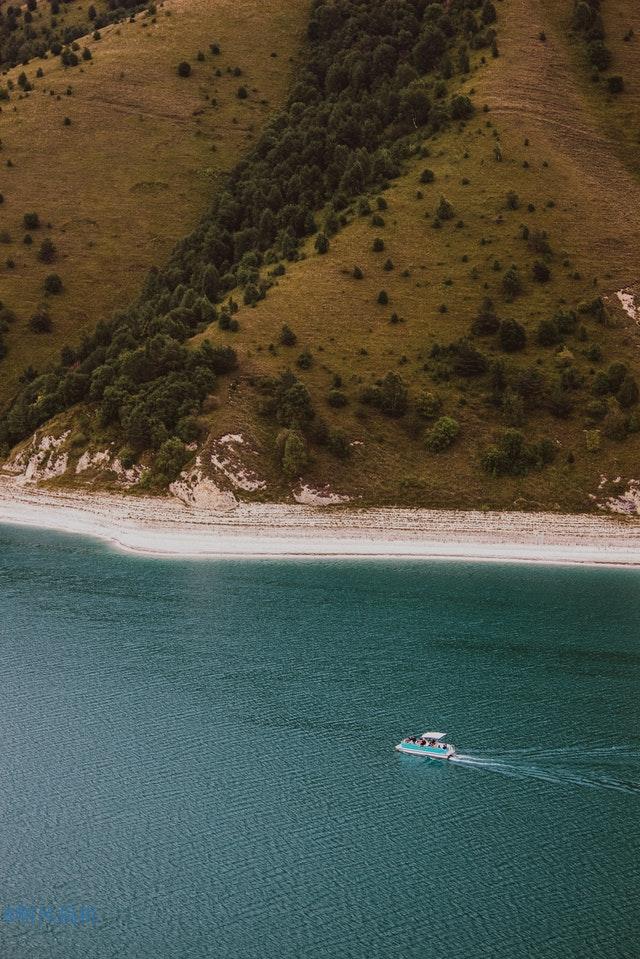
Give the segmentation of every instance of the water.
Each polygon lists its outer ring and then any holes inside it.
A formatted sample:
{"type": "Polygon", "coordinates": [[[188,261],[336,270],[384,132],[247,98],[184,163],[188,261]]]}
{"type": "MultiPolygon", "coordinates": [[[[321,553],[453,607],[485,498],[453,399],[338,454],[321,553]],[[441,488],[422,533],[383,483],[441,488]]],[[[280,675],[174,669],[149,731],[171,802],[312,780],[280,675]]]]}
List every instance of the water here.
{"type": "Polygon", "coordinates": [[[637,957],[640,928],[638,909],[640,814],[640,575],[632,571],[442,563],[318,562],[173,562],[124,556],[90,540],[0,527],[1,632],[0,707],[0,956],[12,959],[148,959],[311,957],[469,959],[492,957],[637,957]],[[455,764],[420,761],[392,751],[399,737],[441,726],[463,754],[455,764]],[[15,921],[5,910],[20,905],[92,905],[98,925],[81,928],[15,921]]]}

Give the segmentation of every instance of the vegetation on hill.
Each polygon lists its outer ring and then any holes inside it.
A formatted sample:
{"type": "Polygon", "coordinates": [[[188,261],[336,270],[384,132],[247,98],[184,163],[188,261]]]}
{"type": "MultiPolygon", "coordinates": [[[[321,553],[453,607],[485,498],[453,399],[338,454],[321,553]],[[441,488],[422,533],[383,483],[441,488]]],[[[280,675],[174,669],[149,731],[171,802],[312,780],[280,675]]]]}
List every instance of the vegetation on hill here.
{"type": "Polygon", "coordinates": [[[192,0],[188,3],[166,0],[156,11],[101,30],[101,40],[86,39],[93,58],[67,69],[59,57],[36,59],[7,73],[14,89],[0,111],[0,298],[7,311],[1,326],[0,404],[4,405],[19,386],[19,378],[47,370],[65,345],[73,347],[116,309],[126,308],[139,293],[150,266],[166,260],[177,238],[191,230],[208,207],[216,185],[254,143],[267,118],[284,100],[292,63],[306,24],[305,12],[295,0],[240,0],[192,0]],[[51,319],[47,330],[34,335],[30,319],[44,310],[51,319]],[[252,95],[242,102],[237,98],[238,70],[252,95]],[[192,65],[190,78],[179,78],[176,65],[185,59],[192,65]],[[23,72],[33,90],[21,91],[17,79],[23,72]],[[50,274],[58,275],[63,286],[51,288],[50,274]],[[259,31],[263,41],[256,50],[252,29],[259,31]]]}
{"type": "MultiPolygon", "coordinates": [[[[297,478],[350,493],[363,502],[584,509],[595,499],[603,472],[632,479],[640,443],[638,333],[613,294],[634,279],[636,227],[611,217],[626,205],[640,211],[640,191],[627,161],[597,131],[601,121],[593,87],[616,110],[622,96],[635,96],[632,72],[619,93],[602,84],[618,70],[617,39],[609,34],[606,11],[593,2],[546,12],[531,0],[427,2],[423,0],[314,0],[304,50],[285,105],[215,193],[210,211],[161,268],[151,270],[139,300],[111,317],[78,346],[66,346],[57,365],[28,377],[1,421],[2,440],[9,447],[58,414],[80,420],[85,444],[118,443],[123,463],[146,462],[146,485],[165,486],[188,461],[194,441],[204,453],[219,434],[244,430],[258,450],[269,495],[286,495],[297,478]],[[598,41],[612,54],[595,84],[586,66],[598,41]],[[529,58],[521,54],[531,30],[538,38],[529,58]],[[594,194],[603,165],[610,175],[594,194]]],[[[49,300],[64,294],[66,280],[48,265],[49,300]]],[[[252,102],[253,92],[240,73],[233,93],[238,103],[252,102]]],[[[179,58],[173,66],[182,83],[192,80],[179,58]]]]}

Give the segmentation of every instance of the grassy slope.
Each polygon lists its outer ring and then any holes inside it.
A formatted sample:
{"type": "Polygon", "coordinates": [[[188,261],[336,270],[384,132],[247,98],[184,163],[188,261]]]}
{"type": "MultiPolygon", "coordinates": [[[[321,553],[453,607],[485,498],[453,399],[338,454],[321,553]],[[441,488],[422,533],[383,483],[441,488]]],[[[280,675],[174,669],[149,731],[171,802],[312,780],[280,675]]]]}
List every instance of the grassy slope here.
{"type": "MultiPolygon", "coordinates": [[[[104,29],[101,42],[88,41],[95,59],[66,71],[58,59],[31,62],[25,70],[36,89],[27,97],[13,96],[0,115],[2,150],[0,231],[9,231],[13,243],[0,246],[0,299],[20,317],[6,338],[10,353],[0,366],[0,400],[6,400],[15,386],[16,377],[29,363],[40,369],[66,343],[77,341],[81,332],[129,302],[139,290],[149,267],[164,260],[175,241],[191,229],[208,203],[215,181],[229,170],[258,134],[263,121],[282,99],[289,80],[290,58],[298,48],[306,17],[306,2],[301,0],[165,0],[154,23],[143,17],[104,29]],[[54,323],[54,334],[37,336],[25,330],[28,318],[44,299],[42,282],[52,269],[62,275],[65,294],[48,299],[54,323]],[[22,214],[33,209],[47,226],[34,233],[34,246],[23,246],[22,214]],[[52,267],[39,263],[36,250],[45,234],[52,238],[60,254],[52,267]],[[176,75],[176,64],[184,58],[193,64],[192,76],[184,81],[176,75]],[[252,91],[248,100],[240,101],[235,94],[241,82],[252,91]],[[219,42],[222,54],[212,57],[208,43],[219,42]],[[225,71],[238,65],[244,71],[240,80],[225,71]],[[198,50],[206,51],[206,62],[195,61],[198,50]],[[38,65],[44,68],[44,79],[34,79],[38,65]],[[5,266],[8,257],[16,262],[15,270],[5,266]],[[71,119],[71,126],[62,126],[65,116],[71,119]],[[224,76],[213,76],[219,66],[224,76]],[[69,84],[74,95],[64,95],[69,84]]],[[[9,73],[15,79],[21,67],[9,73]]]]}
{"type": "MultiPolygon", "coordinates": [[[[324,452],[316,453],[304,480],[357,494],[365,502],[541,508],[588,509],[603,474],[637,478],[638,434],[621,443],[605,440],[599,455],[585,452],[584,417],[577,413],[565,422],[543,412],[530,416],[523,429],[532,438],[548,435],[560,444],[556,464],[522,479],[493,479],[479,469],[479,452],[505,424],[500,413],[485,404],[486,384],[435,384],[423,367],[434,340],[444,344],[465,334],[484,294],[493,296],[500,316],[517,318],[532,334],[541,319],[600,292],[609,295],[638,276],[640,185],[618,157],[594,116],[582,76],[576,70],[553,16],[545,15],[533,0],[506,0],[500,7],[500,58],[478,69],[462,87],[475,90],[475,102],[490,104],[490,114],[479,113],[461,134],[451,130],[430,143],[431,159],[417,161],[409,173],[389,189],[385,229],[372,228],[367,219],[355,217],[323,257],[314,254],[292,267],[256,309],[240,309],[241,333],[227,338],[244,356],[244,373],[278,373],[306,347],[315,355],[314,369],[299,374],[312,391],[317,412],[359,444],[345,465],[324,452]],[[424,388],[439,392],[446,412],[460,420],[463,436],[450,452],[436,456],[425,451],[422,439],[409,436],[403,424],[367,411],[365,420],[355,398],[360,386],[394,368],[402,374],[414,397],[424,388]],[[547,231],[554,253],[552,282],[541,287],[528,278],[533,255],[517,236],[521,224],[547,231]],[[524,295],[508,305],[499,291],[500,274],[491,268],[496,258],[504,268],[516,261],[527,281],[524,295]],[[424,215],[434,210],[441,193],[452,202],[465,226],[458,230],[453,220],[436,232],[424,215]],[[351,402],[345,410],[333,411],[324,402],[334,373],[342,375],[351,402]],[[298,333],[298,346],[269,351],[285,321],[298,333]],[[425,165],[437,172],[435,184],[421,188],[417,176],[425,165]],[[505,209],[505,195],[515,189],[524,204],[517,212],[505,209]],[[503,161],[494,160],[495,140],[487,118],[499,132],[503,161]],[[370,247],[376,234],[385,238],[385,253],[374,254],[370,247]],[[378,306],[375,298],[382,287],[390,293],[389,307],[378,306]],[[356,264],[365,272],[360,282],[348,274],[356,264]],[[396,267],[390,274],[381,269],[388,255],[396,267]],[[393,310],[406,322],[393,326],[388,321],[393,310]],[[547,32],[546,44],[536,40],[541,29],[547,32]],[[536,205],[535,213],[525,211],[529,201],[536,205]],[[424,200],[416,200],[416,189],[423,189],[424,200]],[[570,450],[576,463],[566,462],[570,450]]],[[[274,427],[256,415],[256,395],[245,379],[211,420],[215,433],[243,427],[262,453],[262,471],[272,482],[270,494],[286,492],[273,458],[274,427]]],[[[638,331],[612,300],[616,328],[605,329],[586,319],[589,342],[568,341],[577,368],[588,380],[579,402],[588,402],[588,384],[599,364],[589,363],[580,352],[595,343],[603,347],[604,365],[622,359],[639,375],[638,331]]],[[[558,373],[553,349],[538,347],[531,336],[526,352],[505,359],[519,366],[539,365],[551,379],[558,373]]],[[[491,355],[502,356],[494,342],[484,340],[477,345],[491,355]]]]}

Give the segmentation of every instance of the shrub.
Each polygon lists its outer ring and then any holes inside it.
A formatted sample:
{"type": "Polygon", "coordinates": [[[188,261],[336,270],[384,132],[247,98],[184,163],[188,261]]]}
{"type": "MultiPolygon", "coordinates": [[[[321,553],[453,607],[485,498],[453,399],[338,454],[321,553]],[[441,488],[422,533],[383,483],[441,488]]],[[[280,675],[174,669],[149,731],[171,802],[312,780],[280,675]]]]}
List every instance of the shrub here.
{"type": "Polygon", "coordinates": [[[358,280],[362,280],[364,276],[363,271],[357,266],[355,266],[352,272],[352,275],[354,279],[358,280]]]}
{"type": "Polygon", "coordinates": [[[488,368],[488,362],[485,356],[466,340],[459,340],[452,348],[454,354],[453,359],[453,370],[457,375],[468,378],[479,376],[485,373],[488,368]]]}
{"type": "Polygon", "coordinates": [[[46,309],[40,308],[32,315],[29,321],[29,329],[33,332],[40,334],[50,332],[52,329],[52,321],[50,316],[46,309]]]}
{"type": "Polygon", "coordinates": [[[58,274],[52,273],[45,278],[44,285],[45,292],[49,294],[58,294],[62,291],[63,287],[62,279],[58,274]]]}
{"type": "Polygon", "coordinates": [[[281,431],[276,440],[277,449],[280,455],[282,468],[285,475],[291,478],[299,476],[307,464],[308,460],[307,446],[303,436],[296,430],[289,429],[281,431]]]}
{"type": "Polygon", "coordinates": [[[481,462],[484,469],[495,476],[505,475],[524,476],[533,468],[540,468],[553,460],[555,453],[553,445],[547,440],[543,440],[539,443],[531,445],[527,444],[523,433],[516,429],[509,429],[501,432],[496,443],[488,448],[482,455],[481,462]]]}
{"type": "Polygon", "coordinates": [[[388,293],[384,290],[381,290],[378,295],[377,300],[378,305],[387,305],[389,301],[388,293]]]}
{"type": "Polygon", "coordinates": [[[532,267],[532,274],[534,281],[541,283],[545,283],[549,281],[551,274],[549,267],[541,261],[537,260],[534,263],[532,267]]]}
{"type": "Polygon", "coordinates": [[[23,217],[23,225],[26,230],[34,230],[39,228],[40,224],[39,215],[33,211],[29,213],[25,213],[23,217]]]}
{"type": "Polygon", "coordinates": [[[242,86],[238,87],[237,94],[238,99],[242,99],[243,100],[248,98],[248,91],[245,86],[241,85],[242,86]]]}
{"type": "Polygon", "coordinates": [[[190,64],[186,61],[181,61],[177,67],[177,75],[183,78],[187,78],[191,75],[192,69],[190,64]]]}
{"type": "Polygon", "coordinates": [[[425,390],[418,398],[416,402],[416,411],[419,416],[425,419],[433,419],[441,410],[442,406],[442,402],[436,394],[425,390]]]}
{"type": "Polygon", "coordinates": [[[428,184],[433,183],[435,179],[434,171],[428,168],[425,168],[420,175],[420,183],[424,184],[428,184]]]}
{"type": "Polygon", "coordinates": [[[616,441],[621,442],[625,440],[628,432],[627,425],[627,418],[621,413],[612,411],[606,417],[603,423],[603,432],[607,437],[616,441]]]}
{"type": "Polygon", "coordinates": [[[297,342],[297,336],[289,326],[285,323],[282,327],[279,339],[280,343],[285,346],[294,346],[297,342]]]}
{"type": "Polygon", "coordinates": [[[360,396],[361,402],[373,406],[389,416],[394,417],[400,417],[406,412],[408,405],[408,391],[401,377],[396,372],[389,372],[382,381],[372,387],[364,389],[360,396]]]}
{"type": "Polygon", "coordinates": [[[452,119],[467,119],[474,115],[475,109],[471,100],[466,95],[455,95],[451,100],[449,108],[450,115],[452,119]]]}
{"type": "Polygon", "coordinates": [[[340,390],[334,388],[329,391],[327,401],[330,406],[334,408],[341,408],[347,405],[348,400],[346,394],[340,390]]]}
{"type": "Polygon", "coordinates": [[[585,440],[587,452],[591,453],[595,453],[599,451],[601,447],[601,432],[599,429],[585,430],[585,440]]]}
{"type": "Polygon", "coordinates": [[[385,247],[384,241],[382,238],[376,237],[373,242],[372,248],[374,252],[380,252],[384,251],[385,247]]]}
{"type": "Polygon", "coordinates": [[[327,253],[329,249],[330,245],[328,237],[325,233],[320,232],[316,237],[314,246],[316,251],[317,252],[322,255],[327,253]]]}
{"type": "Polygon", "coordinates": [[[616,394],[616,398],[621,407],[626,409],[638,403],[640,395],[637,383],[634,377],[628,373],[623,380],[616,394]]]}
{"type": "Polygon", "coordinates": [[[299,368],[303,370],[307,370],[311,368],[313,364],[313,359],[312,355],[309,350],[305,350],[297,357],[296,363],[299,368]]]}
{"type": "Polygon", "coordinates": [[[513,210],[517,210],[520,206],[520,200],[517,193],[513,191],[508,191],[506,199],[506,204],[509,209],[513,210]]]}
{"type": "Polygon", "coordinates": [[[425,447],[431,452],[441,452],[449,448],[455,441],[459,434],[460,430],[458,422],[454,419],[448,416],[443,416],[435,422],[434,426],[429,431],[425,440],[425,447]]]}
{"type": "Polygon", "coordinates": [[[502,289],[507,300],[512,301],[522,290],[522,282],[518,271],[516,267],[512,266],[504,273],[502,280],[502,289]]]}
{"type": "Polygon", "coordinates": [[[441,221],[451,220],[455,215],[455,210],[451,203],[443,196],[441,196],[436,212],[437,219],[441,221]]]}
{"type": "Polygon", "coordinates": [[[498,330],[500,326],[500,321],[493,309],[493,301],[487,297],[483,301],[477,316],[473,320],[471,326],[471,334],[478,336],[482,336],[495,334],[498,330]]]}
{"type": "Polygon", "coordinates": [[[546,319],[539,322],[536,334],[536,339],[539,344],[543,346],[553,346],[558,344],[562,339],[557,323],[553,320],[546,319]]]}
{"type": "Polygon", "coordinates": [[[523,326],[513,319],[508,319],[500,322],[499,333],[499,337],[501,348],[506,352],[516,352],[524,349],[526,345],[526,332],[523,326]]]}
{"type": "Polygon", "coordinates": [[[55,259],[56,251],[55,245],[53,243],[50,238],[45,238],[42,242],[39,250],[38,257],[42,262],[49,263],[55,259]]]}
{"type": "Polygon", "coordinates": [[[350,443],[347,435],[342,430],[334,430],[329,433],[327,441],[327,445],[331,453],[338,458],[343,460],[348,458],[351,453],[350,443]]]}
{"type": "Polygon", "coordinates": [[[618,94],[624,92],[624,81],[622,76],[616,75],[607,78],[607,89],[610,94],[618,94]]]}

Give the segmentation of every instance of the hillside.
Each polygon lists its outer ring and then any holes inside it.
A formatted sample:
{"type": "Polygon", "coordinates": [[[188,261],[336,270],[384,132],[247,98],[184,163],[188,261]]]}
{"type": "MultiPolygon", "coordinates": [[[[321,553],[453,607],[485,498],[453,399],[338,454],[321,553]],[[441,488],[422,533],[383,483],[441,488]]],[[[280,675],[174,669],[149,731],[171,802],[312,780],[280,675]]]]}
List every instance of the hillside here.
{"type": "Polygon", "coordinates": [[[8,353],[1,367],[0,400],[5,401],[15,389],[17,378],[28,365],[40,371],[66,345],[73,345],[116,309],[125,307],[139,292],[149,267],[164,262],[177,239],[193,228],[209,204],[216,184],[254,141],[267,117],[281,103],[288,83],[291,55],[297,51],[304,26],[304,4],[297,2],[219,2],[167,0],[152,15],[139,13],[135,20],[102,28],[99,41],[88,36],[81,44],[93,57],[66,68],[60,56],[33,59],[25,66],[10,70],[2,80],[15,86],[0,115],[2,171],[0,175],[0,301],[17,316],[2,338],[8,353]],[[32,315],[44,312],[51,318],[51,333],[33,333],[27,325],[32,315]],[[63,292],[47,295],[43,283],[52,272],[62,278],[63,292]],[[50,263],[41,262],[39,252],[43,239],[51,239],[56,251],[50,263]],[[178,77],[177,65],[185,59],[193,67],[189,78],[178,77]],[[36,212],[40,224],[35,230],[25,226],[24,215],[36,212]],[[249,28],[259,30],[264,41],[256,51],[249,28]],[[21,93],[18,78],[22,72],[34,90],[21,93]],[[242,83],[252,92],[246,100],[238,100],[237,91],[242,83]]]}
{"type": "MultiPolygon", "coordinates": [[[[634,488],[640,447],[638,331],[633,290],[639,279],[640,189],[634,140],[640,127],[637,12],[624,0],[606,0],[578,12],[572,1],[432,4],[395,0],[375,5],[317,0],[307,37],[287,104],[240,166],[216,189],[211,214],[148,282],[141,302],[61,366],[25,389],[4,420],[9,446],[56,416],[45,431],[63,435],[53,451],[30,443],[18,447],[17,471],[35,454],[38,469],[57,483],[87,481],[107,486],[142,476],[141,488],[163,489],[184,466],[193,486],[207,477],[236,496],[265,499],[343,497],[365,504],[589,510],[634,488]],[[596,32],[610,54],[599,70],[590,61],[596,32]]],[[[22,332],[14,350],[30,354],[22,332]]],[[[617,509],[634,508],[632,494],[617,509]]]]}

